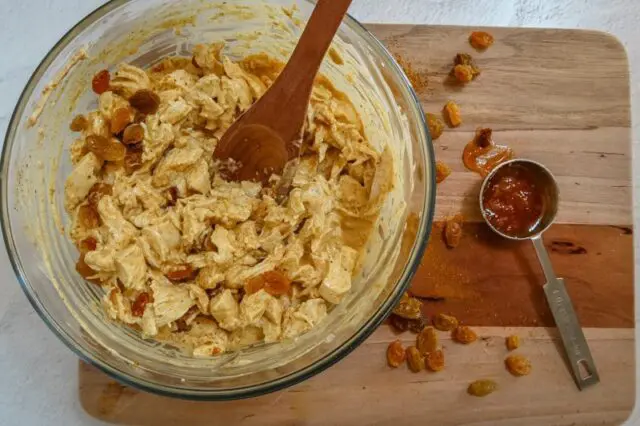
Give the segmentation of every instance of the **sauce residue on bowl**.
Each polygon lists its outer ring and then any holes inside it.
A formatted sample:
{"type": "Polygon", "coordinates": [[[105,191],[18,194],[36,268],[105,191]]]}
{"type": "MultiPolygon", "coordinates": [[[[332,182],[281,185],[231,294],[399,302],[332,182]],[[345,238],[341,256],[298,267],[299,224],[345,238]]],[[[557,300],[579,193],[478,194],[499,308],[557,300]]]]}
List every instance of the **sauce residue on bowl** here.
{"type": "Polygon", "coordinates": [[[530,235],[540,222],[544,211],[544,199],[533,172],[524,167],[513,165],[506,165],[495,173],[488,181],[482,197],[482,204],[485,216],[493,227],[500,232],[510,236],[521,237],[530,235]]]}
{"type": "Polygon", "coordinates": [[[483,176],[487,176],[496,166],[512,158],[514,153],[509,147],[495,144],[492,138],[492,129],[488,128],[479,128],[476,132],[474,139],[465,146],[463,153],[463,162],[466,168],[483,176]]]}

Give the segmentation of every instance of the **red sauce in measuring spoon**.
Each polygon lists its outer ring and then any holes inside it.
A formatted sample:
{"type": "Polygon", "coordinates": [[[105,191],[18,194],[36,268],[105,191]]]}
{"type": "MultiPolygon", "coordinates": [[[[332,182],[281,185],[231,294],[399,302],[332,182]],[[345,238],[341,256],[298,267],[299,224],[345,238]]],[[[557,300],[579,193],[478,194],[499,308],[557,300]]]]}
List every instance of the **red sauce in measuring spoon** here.
{"type": "Polygon", "coordinates": [[[484,191],[482,202],[484,212],[488,220],[495,229],[506,235],[517,237],[525,237],[530,235],[535,229],[543,215],[544,207],[544,200],[541,192],[543,188],[538,188],[535,175],[524,167],[507,165],[499,170],[490,179],[484,191]]]}

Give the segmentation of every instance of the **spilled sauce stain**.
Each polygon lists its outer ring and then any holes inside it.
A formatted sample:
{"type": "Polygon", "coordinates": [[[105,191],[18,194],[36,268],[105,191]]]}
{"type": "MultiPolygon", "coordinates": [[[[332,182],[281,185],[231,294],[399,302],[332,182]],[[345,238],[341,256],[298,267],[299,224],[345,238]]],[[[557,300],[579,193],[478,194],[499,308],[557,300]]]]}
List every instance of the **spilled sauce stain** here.
{"type": "Polygon", "coordinates": [[[576,255],[586,254],[587,250],[583,247],[577,245],[569,241],[555,240],[551,242],[550,247],[551,251],[557,253],[561,254],[576,255]]]}
{"type": "Polygon", "coordinates": [[[621,235],[633,235],[633,228],[628,226],[611,226],[621,231],[621,235]]]}

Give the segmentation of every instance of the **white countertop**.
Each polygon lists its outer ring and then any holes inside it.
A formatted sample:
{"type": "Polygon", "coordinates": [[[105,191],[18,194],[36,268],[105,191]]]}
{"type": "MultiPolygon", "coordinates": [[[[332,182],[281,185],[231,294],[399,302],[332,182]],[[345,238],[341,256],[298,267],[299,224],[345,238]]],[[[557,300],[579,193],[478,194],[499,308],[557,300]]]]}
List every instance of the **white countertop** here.
{"type": "MultiPolygon", "coordinates": [[[[85,414],[79,402],[77,385],[78,362],[76,357],[51,333],[28,303],[15,278],[3,245],[0,249],[0,412],[0,424],[15,425],[65,424],[103,424],[85,414]]],[[[634,183],[638,183],[638,161],[637,153],[640,131],[640,42],[640,3],[636,0],[354,0],[351,13],[362,22],[578,28],[596,29],[611,33],[620,39],[627,50],[631,69],[634,134],[634,183]]],[[[0,0],[0,38],[6,52],[0,62],[0,134],[4,134],[17,99],[31,73],[53,44],[74,24],[105,1],[101,0],[0,0]]],[[[638,226],[638,187],[634,184],[635,225],[638,226]]],[[[636,265],[639,264],[638,234],[635,233],[636,265]]],[[[635,411],[629,424],[640,424],[640,417],[635,411]]]]}

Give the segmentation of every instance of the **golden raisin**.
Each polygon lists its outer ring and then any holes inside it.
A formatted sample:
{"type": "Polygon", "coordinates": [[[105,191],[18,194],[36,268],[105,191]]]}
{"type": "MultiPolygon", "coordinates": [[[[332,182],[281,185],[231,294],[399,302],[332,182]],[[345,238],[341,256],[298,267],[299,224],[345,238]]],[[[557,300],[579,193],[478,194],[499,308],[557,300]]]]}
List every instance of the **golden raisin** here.
{"type": "Polygon", "coordinates": [[[136,109],[142,113],[147,114],[153,114],[157,112],[160,103],[160,99],[158,95],[152,91],[147,89],[141,89],[136,92],[129,100],[130,104],[136,109]]]}
{"type": "Polygon", "coordinates": [[[438,349],[438,338],[435,329],[431,327],[425,327],[418,335],[416,341],[416,345],[421,354],[425,355],[429,353],[433,352],[438,349]]]}
{"type": "Polygon", "coordinates": [[[475,31],[470,34],[469,40],[470,44],[476,49],[481,50],[485,50],[493,44],[494,40],[493,36],[487,32],[481,31],[475,31]]]}
{"type": "Polygon", "coordinates": [[[288,293],[291,287],[291,281],[283,273],[273,270],[275,271],[269,271],[248,280],[244,287],[246,294],[253,294],[263,289],[268,293],[275,296],[283,295],[288,293]]]}
{"type": "Polygon", "coordinates": [[[506,338],[505,343],[508,350],[511,351],[515,350],[515,349],[519,348],[520,344],[520,340],[519,336],[515,335],[511,335],[506,338]]]}
{"type": "Polygon", "coordinates": [[[109,90],[110,86],[110,74],[108,70],[102,70],[95,74],[92,80],[92,88],[95,93],[99,95],[109,90]]]}
{"type": "Polygon", "coordinates": [[[434,326],[437,330],[444,331],[451,331],[455,329],[458,325],[458,321],[455,317],[445,314],[438,314],[433,318],[433,322],[434,326]]]}
{"type": "Polygon", "coordinates": [[[440,183],[444,181],[451,173],[451,168],[443,162],[441,161],[436,161],[436,183],[440,183]]]}
{"type": "Polygon", "coordinates": [[[253,294],[258,292],[264,288],[265,283],[261,276],[257,276],[252,278],[248,280],[244,286],[245,293],[248,295],[253,294]]]}
{"type": "Polygon", "coordinates": [[[447,219],[444,228],[444,238],[446,245],[450,248],[454,248],[458,246],[461,240],[462,236],[462,229],[464,217],[459,213],[454,216],[447,219]]]}
{"type": "Polygon", "coordinates": [[[409,321],[411,320],[406,319],[392,313],[389,317],[389,322],[392,326],[393,328],[399,332],[404,332],[408,330],[409,328],[409,321]]]}
{"type": "Polygon", "coordinates": [[[125,171],[129,174],[133,173],[136,170],[140,169],[143,163],[142,156],[143,152],[142,147],[139,143],[135,145],[126,145],[126,152],[124,160],[125,171]]]}
{"type": "Polygon", "coordinates": [[[75,116],[72,121],[70,125],[70,130],[74,131],[75,132],[79,132],[85,130],[87,126],[88,122],[87,118],[84,115],[80,114],[76,116],[75,116]]]}
{"type": "Polygon", "coordinates": [[[417,319],[410,319],[404,318],[394,314],[389,315],[389,322],[394,329],[399,332],[404,332],[408,330],[416,334],[422,331],[424,327],[428,325],[428,320],[422,316],[417,319]]]}
{"type": "MultiPolygon", "coordinates": [[[[178,189],[175,187],[171,187],[167,189],[166,194],[168,200],[167,205],[170,206],[175,206],[177,202],[178,198],[178,189]]],[[[206,239],[209,240],[210,242],[210,239],[206,239]]]]}
{"type": "Polygon", "coordinates": [[[134,115],[130,108],[125,107],[121,107],[116,109],[113,113],[110,123],[110,130],[112,134],[118,134],[121,132],[133,121],[134,115]]]}
{"type": "Polygon", "coordinates": [[[519,355],[509,355],[505,360],[505,364],[507,369],[512,375],[517,376],[524,376],[530,374],[532,368],[529,360],[523,356],[519,355]]]}
{"type": "Polygon", "coordinates": [[[458,326],[454,331],[452,336],[454,340],[460,343],[465,344],[469,344],[475,342],[477,339],[477,334],[467,326],[458,326]]]}
{"type": "Polygon", "coordinates": [[[422,314],[421,310],[422,304],[418,299],[412,297],[405,293],[402,297],[398,305],[393,311],[393,313],[401,317],[408,319],[418,319],[422,314]]]}
{"type": "Polygon", "coordinates": [[[104,196],[108,195],[112,195],[112,185],[104,183],[98,182],[93,185],[90,190],[87,196],[87,200],[89,205],[95,208],[97,208],[100,199],[104,196]]]}
{"type": "Polygon", "coordinates": [[[180,265],[171,271],[170,271],[165,274],[168,279],[178,282],[183,281],[194,279],[194,271],[190,265],[184,264],[186,265],[180,265]]]}
{"type": "Polygon", "coordinates": [[[291,286],[291,280],[285,275],[281,272],[275,270],[273,271],[269,271],[262,274],[262,278],[264,282],[264,288],[266,292],[274,296],[278,296],[283,295],[289,293],[291,286]]]}
{"type": "Polygon", "coordinates": [[[469,82],[473,80],[475,76],[472,67],[468,65],[456,65],[453,70],[454,75],[459,82],[465,83],[469,82]]]}
{"type": "Polygon", "coordinates": [[[446,118],[450,127],[457,127],[462,124],[461,114],[459,107],[456,103],[452,101],[448,101],[445,105],[443,111],[444,115],[446,118]]]}
{"type": "Polygon", "coordinates": [[[474,141],[475,145],[481,148],[485,148],[489,147],[492,143],[492,128],[478,128],[474,137],[474,141]]]}
{"type": "Polygon", "coordinates": [[[90,205],[86,204],[79,207],[76,218],[80,225],[86,229],[92,229],[96,228],[100,226],[100,218],[98,213],[94,207],[90,205]]]}
{"type": "Polygon", "coordinates": [[[133,303],[131,308],[133,316],[138,317],[142,317],[144,313],[146,306],[151,300],[149,293],[143,292],[138,295],[133,303]]]}
{"type": "Polygon", "coordinates": [[[454,58],[454,69],[456,65],[467,65],[471,67],[474,77],[480,74],[480,70],[475,63],[471,55],[464,53],[458,53],[454,58]]]}
{"type": "Polygon", "coordinates": [[[127,126],[124,130],[123,136],[122,140],[124,144],[128,145],[135,144],[141,142],[144,138],[145,133],[143,125],[137,124],[132,124],[127,126]]]}
{"type": "Polygon", "coordinates": [[[482,380],[477,380],[471,383],[468,387],[467,391],[470,395],[479,397],[483,397],[489,395],[497,389],[497,385],[495,381],[486,379],[480,379],[482,380]]]}
{"type": "Polygon", "coordinates": [[[75,268],[79,275],[80,275],[85,279],[89,280],[89,281],[97,283],[98,281],[89,277],[94,276],[97,272],[87,265],[85,261],[85,254],[82,252],[76,264],[75,268]]]}
{"type": "Polygon", "coordinates": [[[95,238],[91,237],[88,237],[80,241],[79,245],[79,249],[81,253],[87,253],[87,252],[96,250],[97,246],[97,242],[95,238]]]}
{"type": "Polygon", "coordinates": [[[102,136],[96,135],[89,135],[86,139],[86,145],[89,151],[93,153],[98,157],[104,160],[113,162],[123,160],[126,154],[126,147],[116,139],[108,139],[102,136]]]}
{"type": "Polygon", "coordinates": [[[390,344],[387,349],[387,361],[389,366],[395,368],[399,367],[405,360],[406,356],[405,350],[400,340],[396,340],[390,344]]]}
{"type": "Polygon", "coordinates": [[[420,318],[416,319],[407,320],[409,329],[412,333],[419,333],[428,325],[428,321],[425,317],[421,315],[420,318]]]}
{"type": "Polygon", "coordinates": [[[408,347],[406,352],[407,362],[409,369],[413,372],[419,372],[425,369],[425,361],[423,356],[421,355],[419,350],[414,346],[408,347]]]}
{"type": "Polygon", "coordinates": [[[184,317],[175,321],[175,325],[178,332],[185,332],[190,331],[192,327],[189,323],[188,325],[184,317]]]}
{"type": "Polygon", "coordinates": [[[427,354],[425,358],[425,364],[428,370],[436,372],[443,370],[445,366],[444,355],[442,350],[439,349],[434,351],[427,354]]]}
{"type": "Polygon", "coordinates": [[[434,114],[430,113],[426,113],[427,123],[432,140],[436,140],[442,135],[444,128],[444,122],[434,114]]]}

